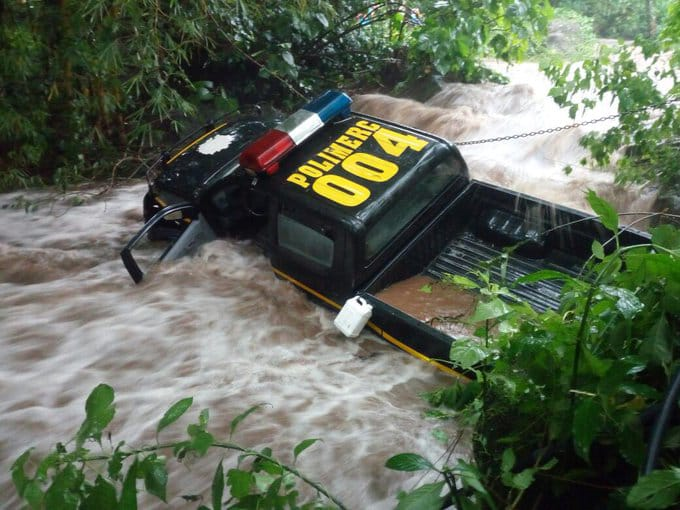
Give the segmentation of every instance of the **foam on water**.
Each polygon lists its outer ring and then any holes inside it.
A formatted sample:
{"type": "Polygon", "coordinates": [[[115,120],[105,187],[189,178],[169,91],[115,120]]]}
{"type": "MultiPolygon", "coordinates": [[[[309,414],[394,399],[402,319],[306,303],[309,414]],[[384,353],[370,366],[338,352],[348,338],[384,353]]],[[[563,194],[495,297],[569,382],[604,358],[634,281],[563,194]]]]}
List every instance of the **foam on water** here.
{"type": "MultiPolygon", "coordinates": [[[[271,405],[248,418],[233,439],[246,446],[269,446],[285,461],[291,461],[291,448],[304,438],[323,438],[298,459],[298,468],[323,484],[350,508],[392,508],[399,488],[409,488],[420,478],[384,469],[386,458],[402,451],[420,452],[435,460],[445,453],[445,447],[431,436],[435,424],[423,418],[420,392],[446,384],[448,379],[434,369],[366,333],[348,341],[332,328],[333,313],[316,306],[290,285],[273,277],[266,260],[252,244],[220,240],[205,246],[197,257],[161,265],[139,287],[132,284],[119,260],[118,251],[141,224],[141,200],[145,190],[142,184],[119,188],[76,208],[59,201],[30,213],[5,207],[1,209],[0,252],[0,495],[6,509],[19,507],[8,474],[10,463],[30,445],[43,454],[50,445],[73,436],[84,416],[84,401],[91,388],[104,381],[115,388],[118,412],[110,428],[114,443],[123,439],[136,446],[153,440],[157,420],[172,403],[189,395],[195,398],[193,418],[202,407],[211,409],[211,430],[217,438],[228,438],[230,420],[252,405],[265,402],[271,405]]],[[[551,104],[536,72],[523,70],[525,78],[508,85],[450,85],[426,104],[374,95],[356,97],[356,109],[429,130],[455,141],[501,136],[568,123],[567,115],[551,104]]],[[[543,137],[461,148],[474,177],[583,209],[583,189],[592,187],[615,201],[621,209],[646,209],[637,191],[614,188],[611,173],[589,173],[577,164],[584,153],[578,145],[579,129],[543,137]],[[568,177],[561,170],[566,163],[575,167],[568,177]]],[[[178,495],[208,491],[217,456],[190,463],[190,469],[173,465],[169,491],[171,508],[186,507],[178,495]]],[[[189,418],[162,434],[166,438],[177,437],[189,418]]],[[[12,204],[17,195],[2,195],[0,207],[12,204]]],[[[469,443],[464,441],[457,454],[469,455],[469,443]]],[[[38,192],[27,195],[34,202],[43,196],[38,192]]],[[[455,424],[448,424],[450,434],[456,435],[455,424]]]]}

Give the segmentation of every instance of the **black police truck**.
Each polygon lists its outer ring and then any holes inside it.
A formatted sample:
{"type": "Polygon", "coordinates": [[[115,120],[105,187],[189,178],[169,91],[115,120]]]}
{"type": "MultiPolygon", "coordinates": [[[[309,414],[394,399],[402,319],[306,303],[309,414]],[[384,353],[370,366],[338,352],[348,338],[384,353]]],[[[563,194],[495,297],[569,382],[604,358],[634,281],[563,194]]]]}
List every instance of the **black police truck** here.
{"type": "MultiPolygon", "coordinates": [[[[483,270],[494,280],[511,286],[518,278],[541,269],[553,269],[575,275],[590,255],[593,239],[604,243],[610,235],[599,222],[585,214],[469,178],[466,164],[455,145],[437,136],[350,110],[351,99],[342,92],[328,91],[285,119],[252,112],[208,125],[162,156],[147,174],[149,188],[143,202],[146,224],[120,253],[127,270],[137,283],[143,278],[144,244],[150,240],[168,244],[160,259],[171,260],[191,252],[211,238],[230,236],[253,239],[269,257],[274,272],[331,308],[342,310],[335,324],[348,335],[356,334],[365,324],[391,343],[422,359],[446,368],[450,347],[462,330],[449,327],[457,321],[464,328],[464,309],[474,305],[475,296],[452,297],[451,311],[447,313],[445,295],[452,286],[440,283],[456,275],[474,278],[483,270]],[[416,310],[418,301],[424,303],[424,310],[416,310]],[[435,297],[443,303],[427,302],[435,297]]],[[[559,283],[545,282],[514,286],[514,292],[537,309],[558,308],[559,283]]],[[[621,244],[644,242],[644,234],[628,230],[621,232],[621,244]]]]}

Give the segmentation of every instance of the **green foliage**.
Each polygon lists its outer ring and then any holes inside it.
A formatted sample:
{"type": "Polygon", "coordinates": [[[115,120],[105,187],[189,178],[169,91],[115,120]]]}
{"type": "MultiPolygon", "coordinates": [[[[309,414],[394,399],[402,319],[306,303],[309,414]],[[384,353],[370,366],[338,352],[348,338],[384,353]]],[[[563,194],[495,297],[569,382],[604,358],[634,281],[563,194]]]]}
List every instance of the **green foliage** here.
{"type": "MultiPolygon", "coordinates": [[[[611,96],[616,100],[620,116],[618,125],[601,134],[591,132],[580,141],[589,150],[596,165],[607,165],[616,153],[617,177],[619,182],[653,183],[661,187],[661,196],[677,196],[680,191],[680,173],[678,165],[680,130],[680,111],[677,94],[679,89],[678,60],[678,33],[669,29],[664,30],[659,38],[653,41],[640,39],[632,46],[621,46],[618,52],[613,53],[607,48],[602,48],[599,58],[586,60],[578,64],[545,66],[544,70],[554,84],[551,95],[558,104],[568,107],[573,118],[580,109],[587,110],[611,96]]],[[[676,26],[680,17],[680,2],[673,0],[669,10],[668,27],[676,26]]]]}
{"type": "Polygon", "coordinates": [[[204,2],[97,0],[57,2],[9,2],[0,9],[0,82],[0,191],[45,182],[64,190],[80,180],[133,173],[132,161],[144,161],[156,146],[170,142],[188,124],[214,118],[245,103],[271,102],[277,107],[289,108],[322,89],[345,87],[391,87],[408,77],[412,81],[435,73],[455,75],[470,81],[487,75],[479,60],[490,55],[509,60],[520,58],[528,46],[528,40],[544,32],[549,9],[547,0],[485,0],[481,2],[423,2],[417,9],[405,1],[323,0],[291,2],[243,0],[209,0],[204,2]]]}
{"type": "Polygon", "coordinates": [[[546,33],[548,20],[552,12],[548,1],[538,0],[483,0],[478,2],[466,1],[423,1],[421,7],[426,13],[423,25],[414,30],[413,37],[414,41],[409,50],[410,60],[419,63],[418,67],[410,70],[411,76],[420,78],[433,73],[450,76],[462,81],[475,81],[495,75],[483,67],[482,58],[495,57],[509,62],[518,60],[523,57],[535,39],[539,39],[546,33]]]}
{"type": "Polygon", "coordinates": [[[559,64],[580,61],[584,59],[596,57],[599,45],[593,26],[593,20],[568,8],[556,7],[554,11],[554,16],[550,22],[550,36],[538,46],[529,49],[527,57],[533,61],[537,61],[544,66],[551,64],[559,64]]]}
{"type": "Polygon", "coordinates": [[[670,0],[553,0],[554,5],[571,9],[591,18],[597,33],[600,37],[632,39],[640,35],[653,36],[657,35],[657,26],[663,22],[670,0]]]}
{"type": "Polygon", "coordinates": [[[680,499],[680,468],[675,467],[665,470],[656,470],[647,475],[643,476],[631,490],[627,496],[626,503],[634,508],[647,509],[659,509],[668,508],[677,503],[680,499]]]}
{"type": "MultiPolygon", "coordinates": [[[[518,283],[554,279],[564,280],[561,310],[534,313],[506,296],[513,289],[487,283],[478,287],[481,299],[472,320],[480,322],[479,337],[456,340],[450,353],[453,362],[475,370],[478,379],[467,384],[460,382],[426,395],[437,417],[462,419],[474,426],[475,469],[460,463],[429,468],[443,477],[450,491],[447,501],[459,508],[477,509],[500,508],[569,507],[588,502],[588,508],[676,508],[680,503],[680,481],[677,460],[680,448],[675,427],[666,436],[658,470],[637,479],[645,459],[646,443],[655,414],[672,376],[680,367],[680,230],[668,224],[653,228],[649,245],[621,247],[618,241],[618,218],[610,205],[589,191],[588,200],[605,227],[613,233],[612,241],[596,246],[579,279],[549,269],[520,279],[518,283]],[[466,473],[469,490],[460,492],[460,484],[467,484],[462,473],[466,473]],[[496,305],[503,297],[504,307],[496,305]]],[[[414,454],[399,454],[388,461],[388,467],[400,470],[427,469],[430,462],[414,454]]],[[[475,284],[466,278],[449,278],[470,287],[475,284]]]]}
{"type": "MultiPolygon", "coordinates": [[[[257,509],[301,509],[344,508],[325,489],[296,470],[276,460],[268,447],[258,452],[235,444],[216,441],[208,431],[209,412],[206,408],[199,413],[198,421],[187,426],[187,439],[169,443],[160,443],[140,448],[132,448],[121,442],[111,448],[101,445],[101,434],[115,416],[114,391],[110,386],[101,383],[90,394],[85,404],[86,417],[74,438],[73,450],[59,442],[46,457],[37,460],[37,467],[32,474],[26,472],[32,450],[25,451],[11,466],[12,479],[19,495],[32,510],[45,509],[103,510],[114,509],[133,510],[137,508],[141,484],[144,491],[162,501],[167,502],[168,460],[163,451],[181,461],[188,455],[202,457],[211,449],[233,450],[240,453],[236,466],[224,474],[223,459],[218,463],[213,476],[210,499],[213,510],[222,508],[257,509]],[[300,481],[310,485],[316,492],[316,496],[304,503],[296,487],[300,481]],[[99,451],[93,452],[83,446],[88,440],[99,444],[99,451]],[[225,499],[224,494],[228,486],[230,496],[225,499]]],[[[185,398],[172,405],[157,424],[157,434],[183,416],[192,404],[193,398],[185,398]]],[[[249,409],[232,420],[230,427],[232,433],[247,416],[262,406],[249,409]]],[[[299,443],[294,450],[294,459],[318,440],[309,438],[299,443]]],[[[200,496],[183,496],[186,501],[200,500],[200,496]]],[[[209,509],[202,504],[199,509],[209,509]]]]}

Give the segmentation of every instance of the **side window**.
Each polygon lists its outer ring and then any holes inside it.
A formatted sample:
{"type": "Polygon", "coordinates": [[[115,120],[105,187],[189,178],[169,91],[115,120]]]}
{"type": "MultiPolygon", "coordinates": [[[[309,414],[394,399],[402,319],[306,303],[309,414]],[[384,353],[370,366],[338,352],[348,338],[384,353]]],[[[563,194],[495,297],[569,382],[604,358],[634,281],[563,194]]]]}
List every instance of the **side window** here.
{"type": "Polygon", "coordinates": [[[278,240],[278,244],[294,253],[314,262],[329,269],[333,265],[334,244],[333,240],[321,233],[283,214],[279,214],[277,224],[278,240]]]}

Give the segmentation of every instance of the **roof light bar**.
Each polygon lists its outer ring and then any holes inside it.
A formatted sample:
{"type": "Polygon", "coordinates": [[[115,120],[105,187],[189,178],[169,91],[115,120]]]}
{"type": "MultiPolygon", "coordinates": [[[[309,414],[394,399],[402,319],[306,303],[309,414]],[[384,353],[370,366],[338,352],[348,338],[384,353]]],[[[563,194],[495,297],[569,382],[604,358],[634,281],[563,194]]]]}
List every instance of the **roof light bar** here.
{"type": "Polygon", "coordinates": [[[239,162],[243,167],[257,173],[274,174],[278,169],[279,163],[289,152],[302,143],[336,116],[349,116],[352,99],[344,93],[332,90],[328,90],[291,115],[273,129],[268,131],[244,150],[240,155],[239,162]]]}

